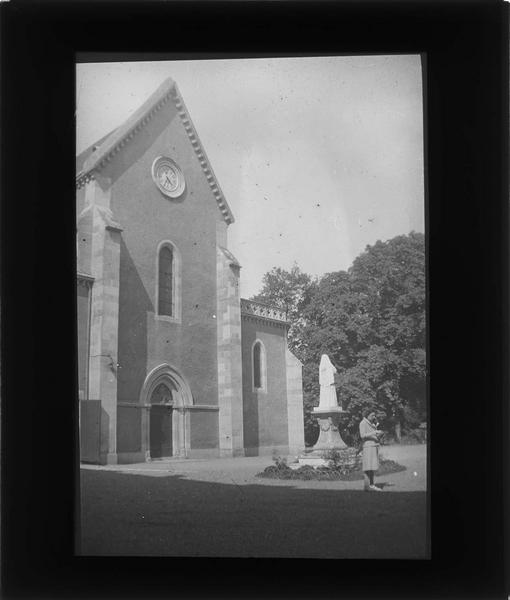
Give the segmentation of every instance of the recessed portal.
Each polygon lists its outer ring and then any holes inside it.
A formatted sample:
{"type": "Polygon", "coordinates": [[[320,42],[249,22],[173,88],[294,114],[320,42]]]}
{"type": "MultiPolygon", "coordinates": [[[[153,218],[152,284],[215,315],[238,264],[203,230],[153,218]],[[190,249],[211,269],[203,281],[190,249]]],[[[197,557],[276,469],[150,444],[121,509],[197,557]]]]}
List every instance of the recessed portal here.
{"type": "Polygon", "coordinates": [[[154,390],[151,396],[150,421],[150,454],[151,458],[158,458],[171,457],[173,454],[172,418],[173,406],[173,397],[172,392],[166,384],[160,383],[154,390]]]}

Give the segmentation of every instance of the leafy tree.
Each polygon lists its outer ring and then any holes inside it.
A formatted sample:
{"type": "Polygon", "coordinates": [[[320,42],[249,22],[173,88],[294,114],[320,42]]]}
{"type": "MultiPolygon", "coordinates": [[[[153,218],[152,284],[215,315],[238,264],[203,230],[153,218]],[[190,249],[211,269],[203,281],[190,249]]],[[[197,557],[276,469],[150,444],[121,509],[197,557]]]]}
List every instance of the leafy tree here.
{"type": "Polygon", "coordinates": [[[252,300],[279,307],[285,311],[287,320],[291,323],[288,334],[289,348],[302,360],[303,351],[301,347],[302,341],[301,331],[305,325],[305,321],[303,317],[304,310],[309,301],[316,281],[309,275],[302,271],[295,262],[290,271],[275,267],[263,276],[262,290],[250,299],[252,300]]]}
{"type": "Polygon", "coordinates": [[[340,402],[349,412],[346,441],[355,440],[362,410],[367,407],[375,411],[383,427],[388,429],[401,424],[404,428],[412,428],[426,418],[426,316],[424,234],[412,232],[384,242],[378,241],[356,258],[349,270],[326,274],[319,280],[314,280],[294,265],[290,272],[276,267],[264,276],[262,291],[252,299],[279,306],[284,309],[292,325],[289,334],[289,346],[303,363],[303,382],[306,442],[313,445],[318,435],[317,422],[311,411],[319,402],[318,369],[321,355],[326,352],[338,370],[337,388],[340,402]]]}
{"type": "Polygon", "coordinates": [[[406,236],[398,236],[386,242],[378,241],[375,245],[367,247],[364,253],[355,259],[349,272],[354,290],[360,294],[366,294],[370,299],[372,318],[372,342],[389,346],[402,350],[413,347],[425,348],[425,277],[424,234],[412,232],[406,236]]]}
{"type": "MultiPolygon", "coordinates": [[[[309,325],[303,333],[308,351],[305,363],[318,367],[321,353],[326,352],[339,368],[338,394],[343,406],[350,411],[348,427],[354,437],[364,407],[375,409],[382,426],[388,429],[401,424],[409,428],[426,417],[425,374],[426,363],[425,354],[426,329],[425,324],[425,278],[424,235],[414,232],[406,236],[399,236],[386,242],[379,242],[366,248],[365,252],[356,258],[348,272],[333,273],[323,277],[307,308],[309,325]]],[[[305,395],[309,405],[315,391],[304,376],[305,395]]]]}
{"type": "Polygon", "coordinates": [[[426,417],[426,317],[425,242],[423,234],[412,232],[408,235],[398,236],[386,242],[379,241],[365,250],[354,262],[349,272],[353,289],[360,294],[366,294],[369,300],[371,322],[368,354],[361,353],[359,357],[360,363],[369,361],[372,370],[383,361],[384,369],[382,378],[371,381],[378,393],[377,404],[386,427],[402,423],[404,428],[411,428],[426,417]],[[410,410],[415,414],[413,419],[410,410]]]}

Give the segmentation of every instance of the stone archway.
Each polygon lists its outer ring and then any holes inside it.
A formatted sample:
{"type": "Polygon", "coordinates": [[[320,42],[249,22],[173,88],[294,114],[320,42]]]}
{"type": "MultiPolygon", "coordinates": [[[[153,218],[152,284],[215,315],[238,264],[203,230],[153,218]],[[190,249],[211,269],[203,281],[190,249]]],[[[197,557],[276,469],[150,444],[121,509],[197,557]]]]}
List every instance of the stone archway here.
{"type": "Polygon", "coordinates": [[[146,460],[168,456],[183,457],[188,456],[190,435],[189,428],[189,419],[186,415],[186,407],[192,406],[193,402],[189,384],[176,368],[168,364],[162,364],[151,371],[147,376],[142,387],[140,402],[144,408],[142,422],[142,445],[146,460]],[[161,436],[161,445],[154,437],[161,436]],[[167,427],[171,427],[171,431],[164,431],[167,427]]]}

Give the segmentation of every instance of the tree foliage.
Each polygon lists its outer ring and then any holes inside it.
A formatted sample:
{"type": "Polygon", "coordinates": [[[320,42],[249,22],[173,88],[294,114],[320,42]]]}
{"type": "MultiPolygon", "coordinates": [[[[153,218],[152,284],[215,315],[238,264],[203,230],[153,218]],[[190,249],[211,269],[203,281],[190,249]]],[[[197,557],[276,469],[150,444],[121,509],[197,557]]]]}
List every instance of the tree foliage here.
{"type": "Polygon", "coordinates": [[[295,263],[289,272],[277,266],[263,276],[262,289],[252,300],[275,306],[285,311],[287,320],[291,323],[288,335],[289,347],[298,358],[302,358],[301,342],[302,338],[302,329],[305,324],[303,317],[304,311],[309,302],[317,281],[309,275],[301,271],[295,263]]]}
{"type": "Polygon", "coordinates": [[[303,363],[303,381],[306,440],[313,444],[317,434],[317,423],[310,413],[319,399],[318,368],[321,354],[326,353],[338,369],[337,387],[339,400],[349,413],[347,427],[354,439],[363,408],[369,407],[377,413],[382,426],[390,430],[397,422],[409,430],[426,418],[426,335],[425,252],[423,234],[413,232],[370,246],[355,259],[350,269],[327,274],[318,281],[303,273],[296,264],[290,272],[275,268],[264,276],[262,291],[254,299],[279,306],[285,310],[292,325],[289,334],[289,346],[303,363]]]}

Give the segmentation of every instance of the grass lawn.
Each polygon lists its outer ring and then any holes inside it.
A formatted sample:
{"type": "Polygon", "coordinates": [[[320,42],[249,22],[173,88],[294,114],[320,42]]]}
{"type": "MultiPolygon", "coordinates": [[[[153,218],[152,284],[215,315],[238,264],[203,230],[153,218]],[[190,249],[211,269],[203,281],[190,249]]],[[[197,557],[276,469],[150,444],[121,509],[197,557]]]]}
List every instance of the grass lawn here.
{"type": "Polygon", "coordinates": [[[251,483],[244,485],[188,479],[177,474],[160,477],[104,470],[81,469],[82,503],[81,538],[82,555],[202,556],[372,558],[426,558],[426,493],[422,491],[406,491],[391,493],[371,493],[350,489],[325,489],[251,483]]]}

